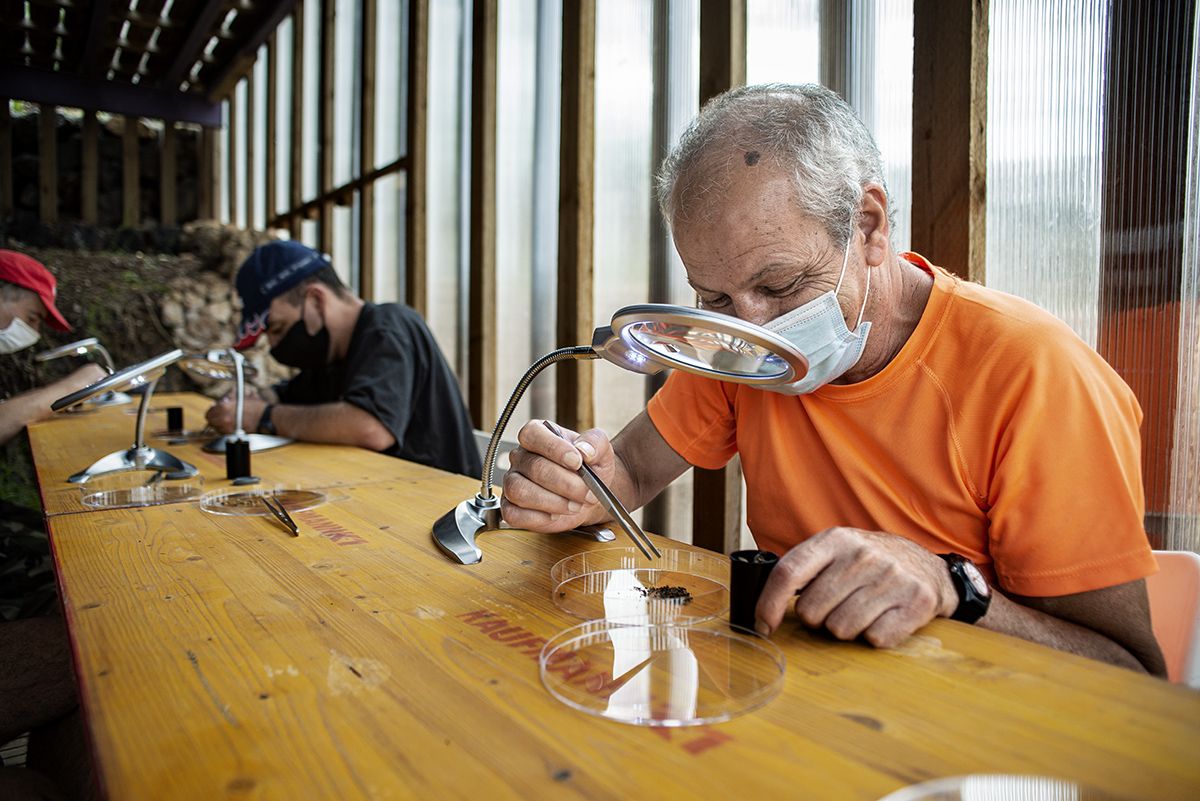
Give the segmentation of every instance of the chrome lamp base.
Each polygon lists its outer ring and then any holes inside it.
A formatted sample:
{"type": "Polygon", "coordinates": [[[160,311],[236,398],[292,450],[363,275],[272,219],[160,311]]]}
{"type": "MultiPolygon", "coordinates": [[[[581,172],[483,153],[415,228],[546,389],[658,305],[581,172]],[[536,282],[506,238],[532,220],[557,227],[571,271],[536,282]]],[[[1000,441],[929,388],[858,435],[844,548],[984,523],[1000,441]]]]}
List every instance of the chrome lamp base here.
{"type": "Polygon", "coordinates": [[[196,475],[198,471],[194,465],[183,461],[166,451],[150,447],[135,447],[122,451],[118,451],[101,458],[90,466],[68,478],[70,483],[81,483],[102,474],[128,470],[156,470],[166,474],[165,478],[174,480],[188,478],[196,475]]]}
{"type": "Polygon", "coordinates": [[[475,542],[476,535],[481,531],[498,529],[500,521],[500,500],[498,496],[487,498],[477,494],[474,498],[463,501],[436,521],[433,527],[433,536],[436,543],[448,556],[463,565],[478,564],[482,559],[483,553],[475,542]]]}
{"type": "Polygon", "coordinates": [[[250,452],[265,451],[292,443],[292,439],[278,436],[256,433],[247,433],[239,435],[231,434],[221,436],[206,443],[201,447],[204,451],[212,453],[225,453],[227,441],[240,439],[250,442],[250,452]]]}

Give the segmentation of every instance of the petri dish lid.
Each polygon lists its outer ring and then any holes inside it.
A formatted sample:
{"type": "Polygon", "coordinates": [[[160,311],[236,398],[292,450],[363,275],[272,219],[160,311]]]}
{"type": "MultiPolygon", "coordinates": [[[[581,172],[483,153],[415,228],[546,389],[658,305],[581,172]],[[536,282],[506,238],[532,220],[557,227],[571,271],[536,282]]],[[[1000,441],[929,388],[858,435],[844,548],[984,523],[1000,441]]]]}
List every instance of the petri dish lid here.
{"type": "Polygon", "coordinates": [[[202,510],[211,514],[237,516],[264,516],[272,514],[261,499],[263,496],[272,497],[280,502],[289,513],[301,512],[320,506],[326,502],[326,494],[320,491],[295,488],[266,487],[228,489],[217,490],[207,493],[201,498],[200,505],[202,510]]]}
{"type": "Polygon", "coordinates": [[[552,601],[562,611],[585,620],[618,620],[643,623],[694,623],[724,615],[729,607],[729,563],[727,557],[700,551],[664,549],[660,559],[648,559],[635,548],[606,548],[578,553],[561,560],[551,568],[552,601]]]}
{"type": "Polygon", "coordinates": [[[1071,781],[1052,777],[1011,774],[973,774],[939,778],[904,787],[884,797],[879,801],[1009,801],[1014,798],[1023,801],[1117,801],[1117,797],[1092,787],[1081,786],[1071,781]]]}
{"type": "Polygon", "coordinates": [[[732,628],[722,620],[711,620],[701,624],[642,624],[606,620],[585,622],[562,631],[544,645],[539,660],[540,679],[552,696],[574,709],[613,721],[644,726],[685,726],[717,723],[754,710],[771,701],[782,689],[786,661],[777,647],[759,635],[732,628]]]}
{"type": "Polygon", "coordinates": [[[200,497],[203,490],[203,476],[197,475],[173,480],[169,474],[154,470],[137,469],[112,472],[92,477],[80,486],[82,506],[92,509],[115,509],[158,505],[191,501],[200,497]]]}

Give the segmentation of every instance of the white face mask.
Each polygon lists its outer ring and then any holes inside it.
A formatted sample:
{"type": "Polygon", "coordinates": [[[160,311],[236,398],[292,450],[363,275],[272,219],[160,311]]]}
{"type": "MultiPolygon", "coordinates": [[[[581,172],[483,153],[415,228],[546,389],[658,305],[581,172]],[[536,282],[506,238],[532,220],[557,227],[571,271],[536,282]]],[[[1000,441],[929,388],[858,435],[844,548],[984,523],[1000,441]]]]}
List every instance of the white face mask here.
{"type": "Polygon", "coordinates": [[[11,354],[34,345],[40,338],[38,331],[29,326],[25,321],[19,318],[14,318],[7,328],[0,330],[0,354],[11,354]]]}
{"type": "Polygon", "coordinates": [[[809,370],[802,380],[788,384],[762,387],[766,390],[787,395],[797,395],[809,393],[840,377],[856,364],[864,350],[871,323],[862,321],[870,286],[870,268],[867,273],[867,284],[862,306],[853,333],[848,329],[836,297],[846,270],[853,231],[847,243],[846,251],[836,287],[811,301],[767,323],[763,327],[783,337],[795,346],[809,360],[809,370]]]}

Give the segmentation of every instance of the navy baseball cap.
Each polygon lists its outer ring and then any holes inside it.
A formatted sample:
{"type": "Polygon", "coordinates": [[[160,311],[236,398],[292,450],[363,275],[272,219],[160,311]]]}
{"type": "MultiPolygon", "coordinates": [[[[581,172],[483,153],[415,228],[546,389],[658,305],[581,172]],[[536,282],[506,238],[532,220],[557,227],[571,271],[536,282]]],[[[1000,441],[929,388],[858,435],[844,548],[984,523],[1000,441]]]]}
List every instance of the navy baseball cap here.
{"type": "Polygon", "coordinates": [[[310,276],[331,265],[327,258],[317,251],[299,242],[288,240],[269,242],[256,248],[238,270],[235,283],[243,304],[241,324],[237,333],[235,347],[239,350],[251,347],[267,327],[269,307],[273,299],[294,287],[310,276]]]}

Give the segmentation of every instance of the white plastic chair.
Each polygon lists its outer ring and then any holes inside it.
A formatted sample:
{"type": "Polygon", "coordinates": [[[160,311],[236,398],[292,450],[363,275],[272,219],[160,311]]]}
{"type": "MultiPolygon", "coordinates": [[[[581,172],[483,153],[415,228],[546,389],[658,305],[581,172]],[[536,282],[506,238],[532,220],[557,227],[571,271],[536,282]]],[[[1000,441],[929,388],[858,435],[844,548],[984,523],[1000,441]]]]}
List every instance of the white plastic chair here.
{"type": "Polygon", "coordinates": [[[1169,680],[1200,689],[1200,555],[1187,551],[1154,551],[1160,571],[1146,579],[1154,635],[1159,643],[1167,666],[1169,680]]]}

